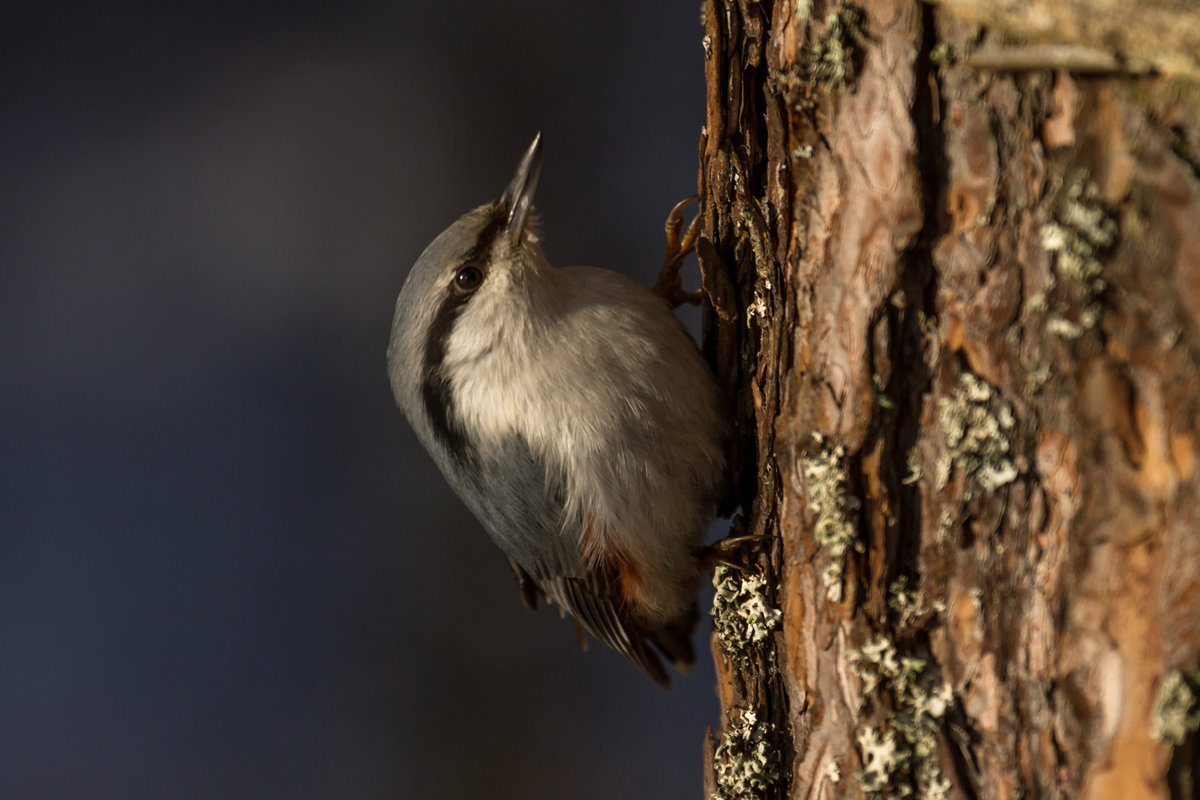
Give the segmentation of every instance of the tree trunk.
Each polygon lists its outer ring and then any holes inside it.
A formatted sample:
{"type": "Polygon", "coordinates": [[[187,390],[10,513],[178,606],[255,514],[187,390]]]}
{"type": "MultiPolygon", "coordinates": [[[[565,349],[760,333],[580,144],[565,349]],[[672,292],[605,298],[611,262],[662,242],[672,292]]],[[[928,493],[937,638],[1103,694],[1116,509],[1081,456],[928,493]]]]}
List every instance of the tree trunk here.
{"type": "Polygon", "coordinates": [[[719,798],[914,796],[957,798],[1196,797],[1200,707],[1200,86],[1193,79],[1200,11],[1171,11],[1172,4],[1034,3],[1069,15],[1036,32],[1005,3],[840,3],[706,0],[707,123],[701,143],[701,265],[713,310],[706,323],[706,349],[726,387],[738,428],[731,458],[742,510],[732,534],[752,536],[732,556],[739,568],[718,568],[713,646],[723,710],[722,729],[710,739],[707,795],[719,798]],[[1082,39],[1115,14],[1099,49],[1082,39]],[[1146,40],[1147,19],[1165,32],[1146,40]]]}

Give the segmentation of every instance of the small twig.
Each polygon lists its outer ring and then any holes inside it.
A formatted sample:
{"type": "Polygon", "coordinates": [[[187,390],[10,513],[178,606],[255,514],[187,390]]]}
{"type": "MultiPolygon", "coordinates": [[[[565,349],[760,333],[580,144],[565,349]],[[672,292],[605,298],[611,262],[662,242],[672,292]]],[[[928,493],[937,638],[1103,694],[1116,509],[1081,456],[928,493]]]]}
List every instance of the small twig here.
{"type": "Polygon", "coordinates": [[[1154,64],[1143,59],[1125,57],[1092,47],[1070,44],[1048,44],[1007,47],[989,47],[973,53],[964,60],[971,68],[1001,71],[1060,70],[1080,74],[1105,74],[1148,75],[1155,71],[1154,64]]]}

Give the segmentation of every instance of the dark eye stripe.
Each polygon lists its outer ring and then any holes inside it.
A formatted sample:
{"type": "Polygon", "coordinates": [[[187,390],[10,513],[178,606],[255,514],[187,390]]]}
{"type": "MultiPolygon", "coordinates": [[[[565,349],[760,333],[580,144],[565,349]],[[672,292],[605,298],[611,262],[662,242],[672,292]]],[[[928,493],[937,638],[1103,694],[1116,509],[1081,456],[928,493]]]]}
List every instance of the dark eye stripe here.
{"type": "Polygon", "coordinates": [[[485,276],[484,270],[476,265],[486,262],[496,238],[505,230],[504,218],[497,218],[482,230],[475,246],[462,260],[443,296],[430,326],[424,349],[421,390],[423,403],[435,436],[441,441],[461,469],[473,471],[476,457],[474,448],[466,435],[455,409],[448,378],[444,373],[444,362],[449,336],[461,311],[485,276]],[[468,267],[479,271],[479,280],[473,287],[465,290],[457,286],[457,277],[468,267]]]}

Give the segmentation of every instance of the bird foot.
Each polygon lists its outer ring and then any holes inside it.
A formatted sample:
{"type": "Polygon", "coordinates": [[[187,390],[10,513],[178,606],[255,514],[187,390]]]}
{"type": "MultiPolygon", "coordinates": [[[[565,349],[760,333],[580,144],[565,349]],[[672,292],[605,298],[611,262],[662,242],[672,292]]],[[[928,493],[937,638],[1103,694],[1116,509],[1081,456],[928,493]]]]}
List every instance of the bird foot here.
{"type": "Polygon", "coordinates": [[[701,548],[698,556],[702,569],[706,572],[712,572],[717,566],[722,565],[744,572],[748,567],[743,563],[733,560],[733,556],[740,550],[743,545],[750,543],[762,543],[762,535],[748,534],[750,535],[729,536],[717,541],[712,544],[701,548]]]}
{"type": "Polygon", "coordinates": [[[699,216],[695,217],[685,230],[683,226],[683,212],[689,205],[698,200],[698,196],[694,195],[676,204],[671,211],[664,226],[667,242],[664,258],[664,265],[654,286],[654,291],[661,296],[674,308],[686,303],[698,306],[704,296],[701,291],[691,292],[684,290],[679,272],[687,255],[695,249],[695,243],[700,233],[701,221],[699,216]]]}

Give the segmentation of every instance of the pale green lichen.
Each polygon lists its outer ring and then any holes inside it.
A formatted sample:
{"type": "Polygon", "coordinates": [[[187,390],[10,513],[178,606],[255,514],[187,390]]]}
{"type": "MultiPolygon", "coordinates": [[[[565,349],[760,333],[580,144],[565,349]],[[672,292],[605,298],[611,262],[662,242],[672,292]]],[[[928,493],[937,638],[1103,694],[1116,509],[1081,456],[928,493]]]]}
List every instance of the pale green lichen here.
{"type": "Polygon", "coordinates": [[[938,418],[946,449],[938,463],[935,484],[938,490],[946,488],[953,468],[961,471],[968,480],[964,489],[965,500],[973,497],[975,485],[990,493],[1011,482],[1019,475],[1009,455],[1010,447],[1008,437],[1015,424],[1011,406],[997,395],[990,385],[970,373],[963,373],[952,395],[939,399],[938,418]]]}
{"type": "Polygon", "coordinates": [[[1080,338],[1086,331],[1086,327],[1063,317],[1053,317],[1046,321],[1045,329],[1047,333],[1066,339],[1071,340],[1080,338]]]}
{"type": "Polygon", "coordinates": [[[870,794],[890,793],[898,797],[915,793],[920,797],[940,800],[948,795],[951,785],[942,775],[937,760],[939,722],[953,703],[953,693],[948,683],[939,683],[930,676],[924,659],[900,654],[892,642],[880,633],[860,649],[847,652],[850,668],[861,680],[860,701],[864,706],[882,690],[890,695],[894,708],[880,726],[862,725],[856,735],[863,767],[858,777],[863,790],[870,794]]]}
{"type": "Polygon", "coordinates": [[[723,653],[732,660],[741,661],[748,657],[752,647],[763,645],[780,623],[782,612],[769,604],[765,592],[766,580],[760,575],[742,573],[723,565],[719,565],[714,569],[713,582],[716,592],[711,613],[714,619],[714,628],[723,653]]]}
{"type": "Polygon", "coordinates": [[[767,789],[778,777],[778,756],[769,742],[773,727],[770,723],[759,722],[756,712],[750,709],[732,709],[721,742],[715,749],[713,759],[716,788],[711,800],[757,800],[765,795],[767,789]]]}
{"type": "MultiPolygon", "coordinates": [[[[1119,227],[1115,219],[1104,206],[1097,187],[1086,171],[1080,170],[1069,177],[1054,206],[1051,220],[1041,225],[1040,234],[1042,247],[1053,256],[1055,273],[1077,297],[1056,303],[1047,320],[1046,329],[1048,333],[1068,339],[1077,339],[1098,323],[1103,310],[1095,298],[1108,286],[1102,275],[1101,256],[1114,246],[1119,233],[1119,227]]],[[[1055,284],[1051,275],[1050,288],[1055,284]]]]}
{"type": "Polygon", "coordinates": [[[751,303],[747,306],[746,313],[746,324],[747,328],[753,328],[753,321],[756,316],[765,319],[768,314],[768,310],[766,300],[764,296],[756,285],[751,303]]]}
{"type": "Polygon", "coordinates": [[[893,410],[895,407],[895,403],[886,393],[886,385],[882,375],[875,373],[872,376],[872,383],[873,395],[876,403],[882,410],[893,410]]]}
{"type": "Polygon", "coordinates": [[[853,6],[848,6],[825,16],[825,33],[816,35],[807,56],[809,82],[824,86],[831,93],[843,93],[854,78],[854,41],[862,37],[865,16],[861,10],[853,6]]]}
{"type": "Polygon", "coordinates": [[[791,153],[792,160],[804,160],[812,158],[815,152],[814,146],[811,144],[803,144],[794,149],[791,153]]]}
{"type": "Polygon", "coordinates": [[[930,50],[930,61],[934,64],[942,66],[954,63],[957,59],[957,54],[954,48],[950,44],[943,42],[939,42],[930,50]]]}
{"type": "Polygon", "coordinates": [[[1195,684],[1200,682],[1200,674],[1194,675],[1191,682],[1178,671],[1174,671],[1163,679],[1156,698],[1151,725],[1151,734],[1155,739],[1168,742],[1176,746],[1182,745],[1189,734],[1200,729],[1200,700],[1197,696],[1195,684]]]}
{"type": "Polygon", "coordinates": [[[948,541],[951,533],[954,528],[955,519],[948,509],[943,508],[939,514],[936,526],[936,538],[938,542],[943,542],[948,541]]]}
{"type": "Polygon", "coordinates": [[[902,479],[901,483],[905,485],[916,485],[920,480],[923,473],[919,459],[919,453],[915,447],[908,451],[906,462],[908,474],[902,479]]]}
{"type": "Polygon", "coordinates": [[[854,513],[857,508],[857,500],[848,494],[844,446],[832,445],[819,435],[815,439],[820,448],[816,454],[802,458],[800,464],[808,495],[808,510],[817,516],[813,531],[814,540],[821,548],[826,564],[820,575],[828,597],[832,602],[841,602],[843,595],[843,581],[846,555],[849,550],[858,548],[854,513]]]}
{"type": "Polygon", "coordinates": [[[1042,241],[1047,250],[1056,253],[1055,265],[1059,275],[1065,278],[1091,284],[1094,290],[1099,291],[1105,288],[1099,256],[1116,242],[1119,229],[1115,220],[1104,207],[1096,185],[1085,171],[1078,171],[1070,178],[1056,211],[1056,221],[1042,227],[1042,241]]]}
{"type": "Polygon", "coordinates": [[[890,610],[894,612],[897,628],[902,630],[913,626],[919,619],[921,615],[918,593],[914,588],[910,587],[907,575],[901,575],[893,582],[889,588],[887,603],[890,610]]]}
{"type": "Polygon", "coordinates": [[[881,734],[873,728],[865,727],[859,731],[857,737],[863,768],[859,778],[863,790],[870,793],[882,792],[888,786],[891,774],[900,760],[893,731],[889,730],[881,734]]]}
{"type": "Polygon", "coordinates": [[[1026,391],[1031,395],[1035,394],[1041,390],[1049,380],[1051,376],[1051,369],[1045,362],[1036,364],[1028,370],[1025,374],[1026,391]]]}

